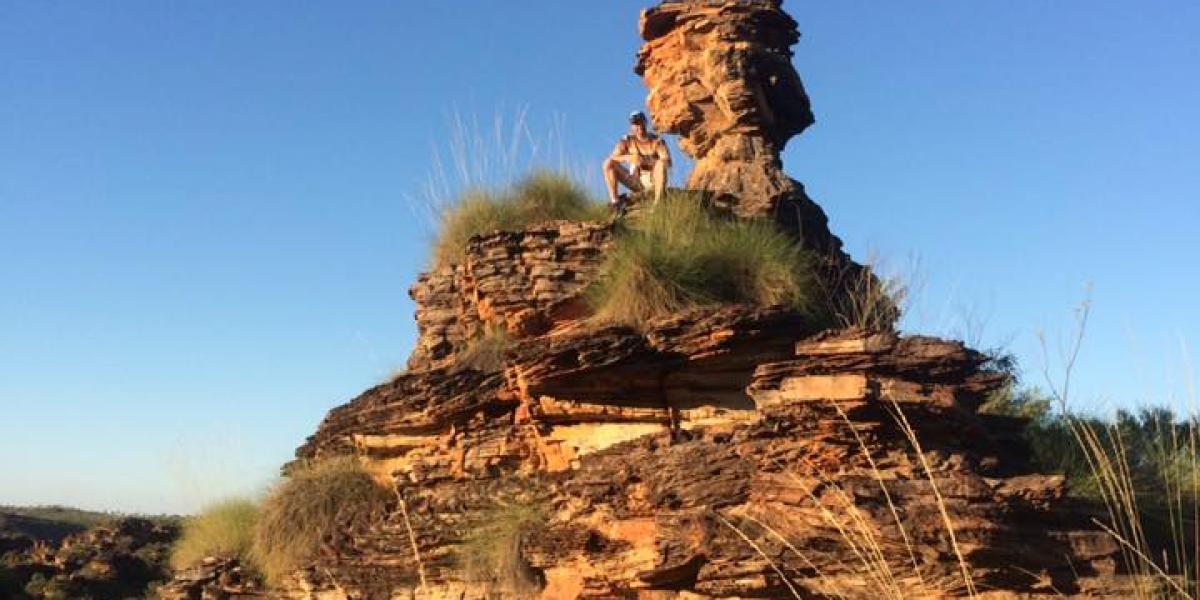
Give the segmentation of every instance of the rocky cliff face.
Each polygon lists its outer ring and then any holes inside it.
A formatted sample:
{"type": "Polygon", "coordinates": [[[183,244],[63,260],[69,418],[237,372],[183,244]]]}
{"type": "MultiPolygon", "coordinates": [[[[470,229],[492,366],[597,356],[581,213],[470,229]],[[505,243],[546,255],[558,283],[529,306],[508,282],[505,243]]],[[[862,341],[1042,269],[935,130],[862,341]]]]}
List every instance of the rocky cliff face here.
{"type": "MultiPolygon", "coordinates": [[[[956,342],[899,335],[888,329],[822,331],[801,314],[778,308],[734,306],[689,310],[637,330],[594,323],[582,296],[613,236],[613,224],[560,222],[473,238],[462,264],[423,275],[413,288],[420,338],[406,372],[333,410],[296,454],[301,460],[353,454],[397,494],[395,513],[372,528],[346,535],[274,595],[300,599],[397,598],[618,598],[657,599],[895,597],[1121,595],[1116,542],[1090,523],[1091,513],[1067,499],[1061,478],[1029,472],[1018,419],[979,414],[981,402],[1007,382],[982,355],[956,342]],[[490,328],[501,328],[507,339],[496,368],[474,368],[463,359],[490,328]]],[[[826,226],[825,215],[781,169],[779,154],[788,140],[813,122],[806,94],[789,60],[797,25],[771,0],[668,1],[644,13],[638,69],[651,89],[649,104],[658,127],[681,136],[684,149],[698,159],[690,186],[709,192],[744,217],[773,218],[834,264],[853,265],[826,226]]],[[[215,571],[193,578],[215,581],[215,571]]]]}

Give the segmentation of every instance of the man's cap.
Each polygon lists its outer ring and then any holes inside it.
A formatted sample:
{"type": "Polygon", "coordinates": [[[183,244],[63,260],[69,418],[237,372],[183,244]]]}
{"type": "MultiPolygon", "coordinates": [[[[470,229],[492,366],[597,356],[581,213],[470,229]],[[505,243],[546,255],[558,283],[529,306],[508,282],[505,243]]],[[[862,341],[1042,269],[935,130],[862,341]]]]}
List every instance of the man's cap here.
{"type": "Polygon", "coordinates": [[[646,124],[646,118],[645,114],[641,111],[633,111],[629,116],[629,121],[631,124],[634,123],[646,124]]]}

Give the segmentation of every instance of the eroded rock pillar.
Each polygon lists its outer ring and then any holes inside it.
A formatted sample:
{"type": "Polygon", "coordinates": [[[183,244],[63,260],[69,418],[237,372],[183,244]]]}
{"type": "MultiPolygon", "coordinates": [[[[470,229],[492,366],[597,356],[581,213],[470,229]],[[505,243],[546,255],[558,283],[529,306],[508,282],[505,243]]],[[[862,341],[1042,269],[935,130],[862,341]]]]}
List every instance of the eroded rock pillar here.
{"type": "Polygon", "coordinates": [[[770,217],[803,238],[807,246],[829,255],[840,252],[841,242],[829,232],[825,212],[804,194],[803,186],[784,174],[780,154],[788,141],[815,122],[810,103],[800,78],[791,63],[792,47],[799,38],[796,21],[782,11],[780,0],[672,0],[642,12],[639,29],[644,40],[635,69],[649,88],[647,104],[657,129],[680,136],[680,148],[697,161],[687,187],[711,192],[718,203],[729,205],[741,217],[770,217]]]}

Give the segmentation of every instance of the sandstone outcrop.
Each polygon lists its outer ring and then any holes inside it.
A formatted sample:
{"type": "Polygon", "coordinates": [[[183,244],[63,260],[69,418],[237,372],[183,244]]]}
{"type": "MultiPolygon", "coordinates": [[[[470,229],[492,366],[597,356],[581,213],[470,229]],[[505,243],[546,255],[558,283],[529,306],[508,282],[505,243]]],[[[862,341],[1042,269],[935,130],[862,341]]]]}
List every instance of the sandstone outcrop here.
{"type": "Polygon", "coordinates": [[[1065,499],[1062,478],[1029,473],[1016,419],[976,413],[985,396],[1005,383],[1005,375],[985,369],[986,357],[953,342],[881,332],[814,332],[798,315],[778,310],[732,307],[690,312],[655,324],[644,334],[614,327],[529,338],[510,348],[502,374],[461,373],[462,387],[442,388],[445,371],[413,372],[334,411],[300,455],[354,452],[390,481],[406,500],[410,522],[394,517],[303,574],[303,598],[317,589],[347,597],[394,597],[691,598],[861,596],[887,584],[911,597],[966,595],[966,581],[997,598],[1116,593],[1117,543],[1089,522],[1091,513],[1065,499]],[[538,590],[532,596],[512,593],[462,568],[473,530],[494,517],[497,503],[534,503],[544,519],[514,542],[538,590]],[[407,528],[411,525],[419,549],[414,553],[407,528]]]}
{"type": "Polygon", "coordinates": [[[416,317],[419,339],[408,365],[414,369],[450,364],[453,354],[464,349],[471,339],[483,334],[489,324],[502,327],[517,336],[543,333],[562,320],[578,317],[583,311],[581,292],[593,280],[601,264],[602,252],[612,237],[612,223],[564,222],[549,223],[519,232],[500,232],[471,239],[464,263],[423,274],[409,292],[419,308],[416,317]]]}
{"type": "Polygon", "coordinates": [[[171,581],[157,589],[158,600],[225,600],[261,598],[269,597],[255,576],[248,575],[236,559],[221,557],[209,557],[193,567],[178,571],[171,581]]]}
{"type": "MultiPolygon", "coordinates": [[[[789,308],[734,305],[691,309],[634,329],[595,322],[584,299],[618,224],[557,222],[472,238],[462,263],[423,275],[412,289],[420,338],[405,372],[332,410],[297,453],[298,461],[353,455],[396,495],[391,516],[323,544],[318,557],[270,595],[298,600],[494,598],[688,600],[743,598],[985,597],[1119,596],[1126,591],[1115,541],[1093,523],[1091,509],[1067,497],[1062,478],[1031,472],[1019,418],[980,414],[984,400],[1009,382],[983,355],[956,342],[895,333],[888,317],[869,329],[830,329],[789,308]],[[494,366],[481,366],[466,358],[494,329],[504,332],[494,366]]],[[[806,93],[789,60],[799,33],[777,0],[667,1],[643,13],[638,71],[651,89],[649,105],[658,128],[681,135],[684,150],[698,158],[690,183],[743,217],[773,218],[826,260],[829,273],[859,269],[828,230],[825,215],[782,170],[779,155],[788,140],[814,122],[806,93]]],[[[219,586],[223,564],[189,576],[185,590],[219,586]]]]}
{"type": "Polygon", "coordinates": [[[653,122],[659,130],[678,135],[681,149],[695,159],[695,168],[688,181],[688,188],[709,191],[743,217],[773,217],[780,225],[799,234],[809,247],[829,256],[840,253],[841,241],[830,233],[824,211],[805,194],[803,186],[784,174],[780,154],[789,140],[815,122],[808,96],[791,62],[791,47],[799,38],[796,22],[781,9],[781,0],[680,0],[664,2],[643,12],[639,29],[644,40],[635,69],[650,89],[647,102],[653,122]]]}

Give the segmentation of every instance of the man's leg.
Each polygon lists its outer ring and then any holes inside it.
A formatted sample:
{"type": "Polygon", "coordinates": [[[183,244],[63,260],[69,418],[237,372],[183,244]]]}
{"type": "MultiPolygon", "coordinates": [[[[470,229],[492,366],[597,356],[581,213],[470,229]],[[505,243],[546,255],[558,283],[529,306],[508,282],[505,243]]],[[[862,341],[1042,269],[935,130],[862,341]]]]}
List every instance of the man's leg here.
{"type": "Polygon", "coordinates": [[[621,162],[609,158],[604,161],[602,168],[609,196],[609,201],[611,205],[615,205],[618,200],[618,183],[635,192],[641,192],[641,186],[639,181],[629,172],[621,162]]]}
{"type": "Polygon", "coordinates": [[[668,163],[664,160],[657,160],[654,166],[652,176],[654,187],[654,195],[656,204],[664,196],[667,185],[668,175],[668,163]]]}

